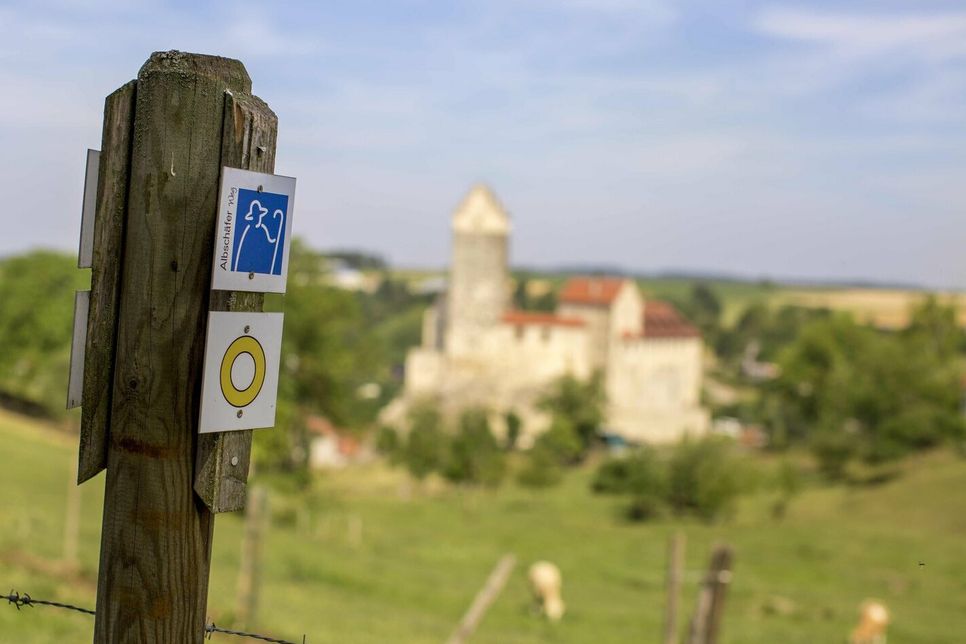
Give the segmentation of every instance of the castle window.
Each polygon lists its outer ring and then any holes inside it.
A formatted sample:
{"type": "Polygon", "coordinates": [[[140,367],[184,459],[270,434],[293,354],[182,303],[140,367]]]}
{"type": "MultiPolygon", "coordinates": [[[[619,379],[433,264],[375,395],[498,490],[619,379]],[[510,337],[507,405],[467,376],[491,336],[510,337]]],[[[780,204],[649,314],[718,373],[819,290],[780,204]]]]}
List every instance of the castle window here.
{"type": "Polygon", "coordinates": [[[518,341],[523,341],[525,329],[523,325],[517,325],[515,328],[515,336],[518,341]]]}
{"type": "Polygon", "coordinates": [[[548,342],[551,337],[551,326],[542,326],[541,329],[541,337],[544,342],[548,342]]]}

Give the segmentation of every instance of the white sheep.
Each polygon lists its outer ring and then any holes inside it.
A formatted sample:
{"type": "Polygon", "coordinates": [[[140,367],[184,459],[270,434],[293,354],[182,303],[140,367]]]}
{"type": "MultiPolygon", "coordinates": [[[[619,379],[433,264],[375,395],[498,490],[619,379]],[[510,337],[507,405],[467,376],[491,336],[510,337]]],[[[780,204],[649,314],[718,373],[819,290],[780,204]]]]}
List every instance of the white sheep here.
{"type": "Polygon", "coordinates": [[[565,611],[565,606],[561,596],[562,577],[559,568],[552,563],[545,561],[539,561],[530,566],[528,573],[528,577],[531,589],[539,605],[540,610],[550,621],[558,621],[563,615],[565,611]]]}
{"type": "Polygon", "coordinates": [[[852,632],[849,644],[886,644],[886,629],[889,622],[889,613],[884,604],[873,600],[868,600],[862,604],[860,622],[852,632]]]}

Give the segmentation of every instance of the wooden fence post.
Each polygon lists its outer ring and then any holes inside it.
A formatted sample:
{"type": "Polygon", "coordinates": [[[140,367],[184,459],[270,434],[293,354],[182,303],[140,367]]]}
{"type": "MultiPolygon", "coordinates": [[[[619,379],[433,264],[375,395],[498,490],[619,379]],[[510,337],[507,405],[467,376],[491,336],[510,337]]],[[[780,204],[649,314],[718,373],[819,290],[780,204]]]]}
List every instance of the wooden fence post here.
{"type": "Polygon", "coordinates": [[[686,539],[684,533],[676,532],[669,538],[666,585],[666,607],[664,636],[663,640],[664,644],[678,644],[678,607],[683,574],[684,556],[686,539]]]}
{"type": "Polygon", "coordinates": [[[256,484],[250,491],[245,510],[244,529],[238,583],[237,611],[239,623],[245,628],[252,628],[256,622],[258,598],[260,565],[260,553],[263,530],[268,518],[268,504],[266,488],[256,484]]]}
{"type": "Polygon", "coordinates": [[[75,570],[78,566],[79,540],[81,509],[81,502],[80,489],[76,482],[78,474],[78,462],[72,459],[68,469],[69,475],[67,486],[65,513],[63,558],[67,567],[75,570]]]}
{"type": "Polygon", "coordinates": [[[457,628],[447,640],[447,644],[462,644],[467,641],[478,626],[489,607],[497,598],[505,585],[516,563],[516,557],[511,554],[506,554],[500,559],[483,586],[474,599],[470,607],[464,615],[457,628]]]}
{"type": "MultiPolygon", "coordinates": [[[[106,105],[93,271],[109,281],[113,264],[119,277],[116,299],[116,321],[103,320],[104,330],[117,328],[113,346],[93,352],[111,378],[109,409],[101,414],[98,390],[88,388],[92,362],[85,365],[84,413],[87,420],[81,447],[81,481],[107,464],[94,642],[203,642],[214,512],[238,507],[243,500],[249,457],[250,431],[207,437],[203,455],[197,430],[208,305],[231,310],[260,309],[260,296],[237,297],[230,293],[209,297],[221,165],[244,167],[256,156],[263,167],[274,165],[275,117],[262,102],[251,96],[251,81],[241,62],[218,57],[158,51],[142,67],[136,80],[109,96],[106,105]],[[121,221],[115,235],[97,234],[114,221],[121,221]],[[206,486],[198,486],[196,469],[208,473],[206,486]],[[105,202],[113,208],[104,218],[105,202]]],[[[89,332],[94,316],[97,293],[93,291],[89,332]]]]}
{"type": "Polygon", "coordinates": [[[733,551],[728,545],[716,545],[713,550],[708,572],[700,588],[697,603],[692,621],[689,642],[691,644],[716,644],[718,640],[726,592],[732,578],[732,569],[733,551]]]}

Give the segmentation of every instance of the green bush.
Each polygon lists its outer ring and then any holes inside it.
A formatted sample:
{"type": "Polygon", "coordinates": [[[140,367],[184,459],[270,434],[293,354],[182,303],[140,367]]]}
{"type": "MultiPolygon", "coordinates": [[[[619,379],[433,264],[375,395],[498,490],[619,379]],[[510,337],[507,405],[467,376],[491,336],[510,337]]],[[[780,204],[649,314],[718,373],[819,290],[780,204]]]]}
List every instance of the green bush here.
{"type": "Polygon", "coordinates": [[[789,506],[793,498],[799,494],[803,486],[801,474],[791,461],[786,459],[782,461],[777,472],[775,483],[778,490],[778,497],[772,506],[772,517],[778,520],[782,519],[786,514],[789,506]]]}
{"type": "Polygon", "coordinates": [[[698,441],[685,440],[673,448],[668,464],[667,501],[674,512],[680,514],[692,514],[707,520],[713,520],[730,511],[742,490],[742,478],[744,473],[733,453],[733,447],[729,442],[718,439],[706,439],[698,441]]]}
{"type": "Polygon", "coordinates": [[[856,441],[843,431],[824,430],[812,437],[810,444],[811,451],[816,459],[821,473],[828,479],[834,481],[839,481],[845,478],[847,466],[849,462],[857,452],[856,441]]]}
{"type": "Polygon", "coordinates": [[[578,463],[582,459],[584,452],[584,445],[573,423],[562,417],[555,417],[549,429],[537,438],[534,447],[545,451],[552,456],[559,465],[570,465],[578,463]]]}
{"type": "Polygon", "coordinates": [[[563,471],[558,458],[552,451],[538,444],[527,453],[525,465],[517,475],[517,481],[525,487],[538,488],[550,487],[559,483],[562,479],[563,471]]]}
{"type": "Polygon", "coordinates": [[[394,462],[398,459],[401,446],[401,443],[398,431],[392,427],[386,426],[380,426],[376,433],[375,442],[375,447],[378,452],[388,458],[390,462],[394,462]]]}
{"type": "Polygon", "coordinates": [[[592,488],[596,493],[629,496],[630,502],[626,510],[628,517],[633,520],[644,520],[659,514],[666,504],[667,482],[667,470],[654,451],[645,448],[624,458],[613,459],[605,462],[599,467],[592,482],[592,488]]]}
{"type": "Polygon", "coordinates": [[[962,417],[953,412],[922,406],[917,406],[903,411],[881,423],[870,445],[866,458],[871,462],[882,462],[903,456],[908,449],[923,449],[936,446],[946,439],[957,442],[964,437],[964,425],[962,417]]]}
{"type": "Polygon", "coordinates": [[[447,438],[442,429],[442,420],[438,410],[434,406],[427,404],[422,404],[412,409],[410,416],[410,431],[402,452],[402,460],[411,474],[420,481],[433,471],[437,471],[442,467],[447,438]]]}
{"type": "Polygon", "coordinates": [[[458,434],[452,439],[443,473],[446,478],[454,482],[476,483],[491,487],[498,485],[502,480],[505,473],[505,457],[490,429],[486,411],[478,408],[465,410],[460,418],[458,434]]]}
{"type": "Polygon", "coordinates": [[[570,424],[581,444],[581,455],[589,448],[596,437],[600,425],[603,419],[603,408],[605,400],[602,374],[598,372],[586,381],[579,380],[570,375],[566,375],[558,379],[539,402],[539,407],[550,414],[554,424],[562,421],[570,424]]]}
{"type": "Polygon", "coordinates": [[[604,494],[636,494],[654,491],[663,496],[666,490],[666,472],[664,466],[652,449],[637,450],[629,456],[604,461],[598,469],[592,482],[593,491],[604,494]]]}

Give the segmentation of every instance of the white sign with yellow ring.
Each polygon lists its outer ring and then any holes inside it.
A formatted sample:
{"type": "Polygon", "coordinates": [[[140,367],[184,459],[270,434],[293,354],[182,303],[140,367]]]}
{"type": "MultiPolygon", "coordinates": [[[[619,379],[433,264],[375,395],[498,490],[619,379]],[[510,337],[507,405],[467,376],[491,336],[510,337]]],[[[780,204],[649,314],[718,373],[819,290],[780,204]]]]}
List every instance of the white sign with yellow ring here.
{"type": "Polygon", "coordinates": [[[210,312],[208,324],[199,427],[199,432],[204,433],[274,427],[283,319],[283,314],[276,313],[210,312]]]}

